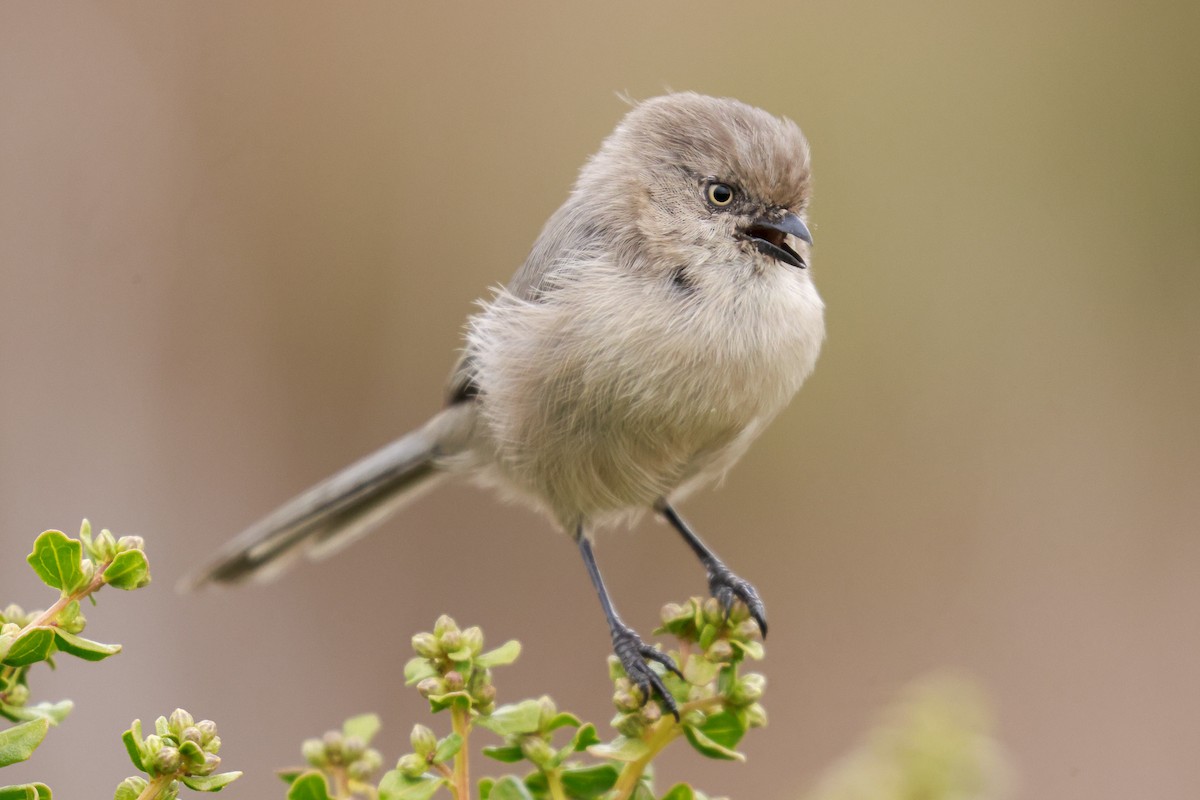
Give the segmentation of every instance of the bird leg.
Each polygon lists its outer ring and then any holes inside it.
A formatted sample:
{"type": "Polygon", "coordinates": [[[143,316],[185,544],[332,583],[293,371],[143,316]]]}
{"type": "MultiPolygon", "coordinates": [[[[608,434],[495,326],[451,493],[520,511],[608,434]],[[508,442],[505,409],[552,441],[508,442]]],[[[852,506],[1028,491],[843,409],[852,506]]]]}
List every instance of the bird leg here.
{"type": "Polygon", "coordinates": [[[661,501],[655,508],[680,534],[693,550],[707,571],[710,594],[717,599],[727,619],[735,599],[741,599],[747,606],[765,638],[767,631],[765,607],[753,585],[733,573],[702,541],[667,502],[661,501]]]}
{"type": "Polygon", "coordinates": [[[594,587],[599,597],[611,634],[614,652],[620,661],[628,678],[641,690],[643,704],[654,694],[658,695],[666,709],[678,720],[679,716],[676,702],[663,683],[659,675],[650,668],[646,660],[656,661],[681,678],[682,674],[672,659],[664,653],[646,644],[635,631],[623,623],[614,608],[594,557],[589,539],[585,536],[581,526],[578,532],[579,549],[594,587]]]}

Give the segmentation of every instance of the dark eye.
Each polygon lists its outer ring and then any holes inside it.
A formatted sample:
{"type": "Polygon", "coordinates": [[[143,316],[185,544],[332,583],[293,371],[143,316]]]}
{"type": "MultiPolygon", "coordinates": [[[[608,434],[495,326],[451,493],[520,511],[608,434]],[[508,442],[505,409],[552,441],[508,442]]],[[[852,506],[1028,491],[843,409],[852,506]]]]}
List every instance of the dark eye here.
{"type": "Polygon", "coordinates": [[[733,188],[726,184],[720,183],[712,183],[707,186],[706,195],[708,202],[715,207],[726,207],[734,200],[734,192],[733,188]]]}

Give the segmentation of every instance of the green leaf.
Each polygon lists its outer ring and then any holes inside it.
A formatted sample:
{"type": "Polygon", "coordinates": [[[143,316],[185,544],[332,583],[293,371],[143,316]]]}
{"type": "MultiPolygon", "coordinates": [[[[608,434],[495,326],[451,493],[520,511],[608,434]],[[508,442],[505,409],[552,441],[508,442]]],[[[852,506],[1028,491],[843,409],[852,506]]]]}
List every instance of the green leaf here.
{"type": "Polygon", "coordinates": [[[33,549],[27,558],[28,562],[43,582],[67,595],[81,587],[85,579],[81,566],[82,556],[82,543],[66,536],[62,531],[48,530],[39,535],[35,541],[33,549]]]}
{"type": "Polygon", "coordinates": [[[514,763],[522,760],[524,756],[520,746],[516,745],[508,745],[510,746],[488,747],[483,747],[482,752],[485,756],[504,763],[514,763]]]}
{"type": "Polygon", "coordinates": [[[215,792],[219,791],[242,775],[242,771],[236,771],[204,776],[184,776],[180,778],[181,782],[188,787],[196,791],[215,792]]]}
{"type": "Polygon", "coordinates": [[[133,590],[144,586],[151,582],[148,562],[143,552],[139,550],[128,550],[117,555],[110,564],[103,574],[104,579],[107,584],[122,590],[133,590]]]}
{"type": "Polygon", "coordinates": [[[427,800],[440,788],[446,783],[445,778],[437,778],[430,776],[423,776],[416,778],[409,778],[405,776],[398,770],[392,770],[384,775],[378,786],[379,793],[378,800],[427,800]]]}
{"type": "Polygon", "coordinates": [[[618,779],[619,771],[615,765],[609,764],[604,764],[563,770],[560,774],[563,786],[568,796],[577,800],[594,800],[613,787],[618,779]]]}
{"type": "Polygon", "coordinates": [[[463,742],[462,737],[456,733],[451,733],[439,741],[435,750],[433,759],[434,763],[443,763],[454,757],[461,749],[463,742]]]}
{"type": "Polygon", "coordinates": [[[709,739],[726,748],[734,749],[746,733],[746,729],[741,718],[736,714],[723,710],[707,717],[705,723],[698,728],[709,739]]]}
{"type": "Polygon", "coordinates": [[[487,668],[511,664],[519,657],[521,650],[521,643],[516,640],[510,640],[499,647],[484,653],[474,659],[474,665],[487,668]]]}
{"type": "Polygon", "coordinates": [[[667,793],[662,796],[661,800],[696,800],[695,793],[692,788],[684,784],[677,784],[670,789],[667,793]]]}
{"type": "Polygon", "coordinates": [[[144,778],[140,776],[135,776],[127,778],[119,784],[114,796],[114,800],[137,800],[148,785],[148,781],[144,778]]]}
{"type": "Polygon", "coordinates": [[[130,728],[123,733],[122,739],[133,764],[140,771],[147,772],[142,756],[145,748],[140,719],[135,719],[130,728]]]}
{"type": "Polygon", "coordinates": [[[513,776],[504,776],[493,785],[489,794],[489,800],[533,800],[533,796],[522,782],[513,776]]]}
{"type": "Polygon", "coordinates": [[[553,717],[545,727],[545,732],[551,732],[559,728],[568,726],[577,728],[582,724],[580,719],[576,716],[568,712],[560,712],[553,717]]]}
{"type": "Polygon", "coordinates": [[[303,774],[292,783],[286,796],[287,800],[331,800],[325,778],[320,771],[311,771],[303,774]]]}
{"type": "Polygon", "coordinates": [[[194,741],[186,740],[181,743],[178,748],[181,756],[189,761],[194,766],[200,766],[204,764],[205,760],[205,753],[199,744],[194,741]]]}
{"type": "Polygon", "coordinates": [[[43,719],[36,719],[16,725],[0,732],[0,767],[6,766],[28,759],[46,736],[50,726],[49,720],[43,719]]]}
{"type": "Polygon", "coordinates": [[[572,749],[577,752],[580,752],[595,744],[599,744],[602,740],[598,736],[595,726],[591,723],[587,723],[577,730],[572,740],[572,749]]]}
{"type": "Polygon", "coordinates": [[[476,724],[502,736],[533,733],[539,730],[541,707],[539,701],[530,699],[516,704],[505,705],[498,708],[490,715],[481,717],[476,720],[476,724]]]}
{"type": "Polygon", "coordinates": [[[587,752],[594,756],[624,762],[633,762],[646,755],[649,751],[649,747],[639,739],[633,739],[622,736],[618,736],[610,743],[595,744],[587,747],[587,752]]]}
{"type": "Polygon", "coordinates": [[[478,783],[480,800],[489,800],[490,793],[495,781],[491,778],[481,778],[478,783]]]}
{"type": "Polygon", "coordinates": [[[405,685],[410,686],[415,684],[426,678],[440,675],[435,665],[426,658],[418,656],[411,659],[406,663],[404,669],[405,685]]]}
{"type": "Polygon", "coordinates": [[[745,761],[744,755],[722,745],[710,738],[698,728],[688,725],[684,725],[684,732],[690,744],[700,753],[709,758],[721,760],[728,760],[745,761]]]}
{"type": "Polygon", "coordinates": [[[289,785],[302,775],[308,771],[309,767],[299,767],[280,770],[276,773],[285,783],[289,785]]]}
{"type": "Polygon", "coordinates": [[[44,626],[39,626],[26,629],[13,643],[2,663],[8,666],[19,667],[46,660],[53,654],[55,636],[52,628],[44,626]]]}
{"type": "Polygon", "coordinates": [[[118,644],[104,644],[89,640],[67,632],[55,627],[54,633],[58,649],[69,654],[88,661],[99,661],[121,651],[122,647],[118,644]]]}
{"type": "Polygon", "coordinates": [[[381,723],[377,714],[367,713],[348,718],[343,724],[343,735],[347,737],[354,736],[359,738],[368,745],[380,729],[381,723]]]}
{"type": "Polygon", "coordinates": [[[47,719],[51,725],[57,725],[63,721],[73,708],[73,702],[69,700],[64,700],[57,703],[43,702],[32,705],[22,706],[16,706],[0,703],[0,715],[14,721],[23,721],[39,719],[47,719]]]}
{"type": "Polygon", "coordinates": [[[39,783],[0,787],[0,800],[51,800],[51,791],[47,785],[39,783]]]}

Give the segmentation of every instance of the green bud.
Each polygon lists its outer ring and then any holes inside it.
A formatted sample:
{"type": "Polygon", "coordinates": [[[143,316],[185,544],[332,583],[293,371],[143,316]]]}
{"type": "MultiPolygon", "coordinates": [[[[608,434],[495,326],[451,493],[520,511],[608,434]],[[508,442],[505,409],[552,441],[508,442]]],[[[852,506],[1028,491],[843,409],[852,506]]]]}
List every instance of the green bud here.
{"type": "Polygon", "coordinates": [[[90,537],[92,528],[88,519],[84,518],[81,523],[79,536],[82,540],[90,537]]]}
{"type": "Polygon", "coordinates": [[[438,639],[440,645],[443,651],[447,653],[453,653],[461,648],[464,640],[462,632],[456,629],[452,629],[444,632],[438,639]]]}
{"type": "Polygon", "coordinates": [[[362,782],[366,782],[382,765],[382,758],[378,751],[372,749],[368,749],[361,758],[349,765],[348,770],[349,776],[354,780],[362,782]]]}
{"type": "Polygon", "coordinates": [[[705,654],[708,661],[715,663],[727,663],[732,659],[734,654],[733,647],[728,640],[718,639],[709,647],[705,654]]]}
{"type": "Polygon", "coordinates": [[[181,736],[183,730],[194,725],[194,720],[191,714],[185,710],[177,708],[170,716],[167,721],[168,729],[177,737],[181,736]]]}
{"type": "Polygon", "coordinates": [[[149,785],[147,780],[139,776],[129,777],[122,781],[117,788],[115,795],[117,797],[141,797],[143,793],[149,785]]]}
{"type": "Polygon", "coordinates": [[[484,715],[489,715],[495,711],[495,705],[494,701],[488,701],[477,704],[475,710],[484,715]]]}
{"type": "Polygon", "coordinates": [[[745,602],[738,600],[732,606],[729,617],[729,621],[731,625],[740,623],[750,618],[749,609],[745,602]]]}
{"type": "Polygon", "coordinates": [[[458,632],[458,627],[455,621],[447,615],[441,615],[435,623],[433,635],[441,640],[445,633],[452,631],[458,632]]]}
{"type": "Polygon", "coordinates": [[[340,763],[344,744],[344,738],[341,732],[336,730],[330,730],[325,733],[322,738],[326,753],[329,759],[336,763],[340,763]]]}
{"type": "Polygon", "coordinates": [[[767,715],[765,709],[761,704],[756,702],[751,704],[745,710],[747,728],[760,728],[767,726],[767,715]]]}
{"type": "Polygon", "coordinates": [[[536,735],[526,735],[521,738],[520,746],[523,755],[531,762],[541,768],[547,767],[555,755],[555,751],[544,739],[536,735]]]}
{"type": "Polygon", "coordinates": [[[182,759],[178,749],[174,747],[164,747],[152,758],[150,771],[152,775],[166,775],[178,773],[182,764],[182,759]]]}
{"type": "Polygon", "coordinates": [[[544,729],[557,714],[556,703],[548,696],[544,695],[538,700],[539,706],[539,729],[544,729]]]}
{"type": "Polygon", "coordinates": [[[10,706],[24,706],[28,701],[31,692],[25,684],[15,684],[7,691],[6,696],[5,703],[10,706]]]}
{"type": "Polygon", "coordinates": [[[362,756],[366,749],[366,743],[361,737],[355,736],[348,736],[344,738],[343,747],[343,759],[345,763],[353,762],[362,756]]]}
{"type": "Polygon", "coordinates": [[[750,641],[760,637],[761,632],[756,622],[750,619],[744,619],[737,623],[730,635],[731,637],[740,641],[750,641]]]}
{"type": "Polygon", "coordinates": [[[607,661],[610,680],[615,681],[625,676],[624,670],[619,659],[614,655],[609,655],[607,661]]]}
{"type": "Polygon", "coordinates": [[[92,549],[97,559],[101,562],[107,562],[112,560],[116,553],[117,544],[113,535],[109,530],[105,529],[94,539],[92,549]]]}
{"type": "Polygon", "coordinates": [[[495,686],[489,683],[481,686],[473,693],[473,698],[477,703],[484,704],[489,704],[494,702],[497,692],[495,686]]]}
{"type": "Polygon", "coordinates": [[[423,697],[428,698],[431,696],[441,695],[446,693],[446,683],[443,679],[431,676],[419,682],[416,687],[419,694],[423,697]]]}
{"type": "Polygon", "coordinates": [[[614,706],[621,712],[636,712],[642,705],[640,698],[632,691],[619,691],[614,694],[613,699],[614,706]]]}
{"type": "Polygon", "coordinates": [[[20,606],[15,604],[10,604],[4,608],[0,615],[0,621],[9,624],[15,624],[18,629],[23,626],[29,621],[26,617],[26,614],[20,606]]]}
{"type": "Polygon", "coordinates": [[[456,670],[451,670],[445,673],[444,679],[447,690],[452,692],[462,690],[465,685],[465,681],[463,675],[456,670]]]}
{"type": "Polygon", "coordinates": [[[743,705],[758,701],[763,696],[766,683],[765,675],[757,673],[751,673],[742,677],[729,693],[729,700],[738,705],[743,705]]]}
{"type": "Polygon", "coordinates": [[[482,652],[484,639],[482,629],[478,626],[472,626],[462,631],[462,643],[470,649],[472,656],[477,656],[482,652]]]}
{"type": "Polygon", "coordinates": [[[83,586],[89,584],[93,579],[95,575],[95,563],[87,559],[81,561],[80,567],[83,578],[83,586]]]}
{"type": "Polygon", "coordinates": [[[23,626],[20,624],[13,622],[5,622],[0,628],[0,635],[6,636],[10,636],[15,638],[23,626]]]}
{"type": "Polygon", "coordinates": [[[629,713],[625,714],[618,714],[612,721],[612,726],[622,735],[628,738],[635,739],[641,737],[645,731],[646,725],[641,715],[636,713],[629,713]]]}
{"type": "Polygon", "coordinates": [[[658,702],[648,703],[643,706],[640,713],[644,721],[648,724],[654,724],[662,718],[662,710],[658,702]]]}
{"type": "Polygon", "coordinates": [[[219,753],[221,746],[221,737],[215,735],[202,746],[208,752],[214,754],[219,753]]]}
{"type": "Polygon", "coordinates": [[[398,759],[397,768],[406,778],[417,778],[424,774],[427,768],[427,763],[426,759],[416,754],[408,754],[398,759]]]}
{"type": "Polygon", "coordinates": [[[182,741],[191,741],[199,745],[202,740],[202,733],[196,726],[192,725],[185,728],[180,732],[179,741],[182,745],[182,741]]]}
{"type": "Polygon", "coordinates": [[[201,744],[207,746],[216,735],[217,729],[215,722],[211,720],[201,720],[194,725],[201,732],[201,744]]]}
{"type": "Polygon", "coordinates": [[[412,646],[415,652],[419,655],[426,658],[435,659],[441,657],[442,651],[435,636],[429,633],[418,633],[412,637],[412,646]]]}
{"type": "Polygon", "coordinates": [[[162,750],[166,743],[162,737],[156,734],[152,734],[144,738],[144,744],[146,755],[152,757],[162,750]]]}
{"type": "Polygon", "coordinates": [[[328,762],[327,755],[324,744],[320,739],[311,738],[304,741],[302,745],[302,754],[308,764],[318,768],[326,766],[328,762]]]}
{"type": "Polygon", "coordinates": [[[438,740],[435,734],[428,727],[418,724],[414,726],[410,735],[410,742],[414,752],[423,758],[428,759],[436,751],[438,740]]]}
{"type": "Polygon", "coordinates": [[[122,536],[116,542],[116,552],[119,553],[131,550],[144,550],[144,539],[140,536],[122,536]]]}
{"type": "Polygon", "coordinates": [[[704,617],[706,622],[711,625],[718,626],[722,624],[724,619],[724,615],[719,602],[715,598],[711,597],[705,600],[702,608],[704,617]]]}

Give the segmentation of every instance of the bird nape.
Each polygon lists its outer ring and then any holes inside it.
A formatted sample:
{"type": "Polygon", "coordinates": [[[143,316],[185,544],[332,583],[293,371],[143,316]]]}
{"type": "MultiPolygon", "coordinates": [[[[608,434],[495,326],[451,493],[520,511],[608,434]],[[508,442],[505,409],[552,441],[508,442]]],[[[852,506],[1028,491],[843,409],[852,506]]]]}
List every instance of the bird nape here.
{"type": "Polygon", "coordinates": [[[636,104],[583,167],[565,203],[552,215],[514,278],[469,320],[465,350],[451,377],[446,406],[421,427],[309,489],[233,539],[189,585],[272,577],[299,555],[322,558],[368,532],[414,496],[452,474],[474,475],[544,512],[575,539],[610,628],[614,651],[644,701],[655,695],[677,717],[677,705],[648,661],[678,673],[678,666],[619,619],[591,549],[594,531],[653,509],[681,535],[707,571],[709,590],[727,612],[735,601],[744,602],[765,636],[766,613],[755,587],[729,570],[680,517],[672,504],[720,478],[791,399],[814,368],[824,336],[823,305],[808,271],[812,238],[805,221],[811,182],[808,144],[796,124],[735,100],[679,92],[636,104]]]}

